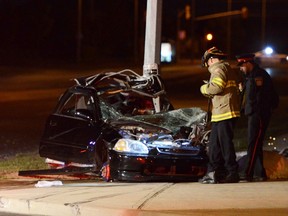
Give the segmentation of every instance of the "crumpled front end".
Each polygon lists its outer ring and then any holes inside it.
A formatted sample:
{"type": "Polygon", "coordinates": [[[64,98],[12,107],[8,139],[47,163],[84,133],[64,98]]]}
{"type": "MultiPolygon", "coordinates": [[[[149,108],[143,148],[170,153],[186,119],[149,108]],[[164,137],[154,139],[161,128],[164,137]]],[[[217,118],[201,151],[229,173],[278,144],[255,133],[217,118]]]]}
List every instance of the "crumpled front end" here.
{"type": "MultiPolygon", "coordinates": [[[[189,118],[188,122],[181,127],[179,125],[179,118],[172,118],[176,111],[172,111],[170,121],[168,116],[159,114],[157,119],[157,114],[150,117],[159,124],[145,122],[131,121],[129,125],[129,120],[118,121],[111,125],[118,126],[119,133],[123,138],[118,140],[114,146],[110,151],[110,162],[111,178],[116,180],[129,181],[194,181],[202,177],[206,173],[208,160],[206,152],[206,146],[203,140],[207,140],[208,134],[206,139],[202,137],[205,132],[201,133],[201,124],[196,121],[194,122],[189,118]],[[165,123],[160,120],[163,116],[168,122],[165,123]],[[178,124],[176,131],[176,125],[172,124],[178,124]],[[164,125],[168,127],[159,127],[164,125]]],[[[181,119],[183,125],[185,118],[181,119]]]]}

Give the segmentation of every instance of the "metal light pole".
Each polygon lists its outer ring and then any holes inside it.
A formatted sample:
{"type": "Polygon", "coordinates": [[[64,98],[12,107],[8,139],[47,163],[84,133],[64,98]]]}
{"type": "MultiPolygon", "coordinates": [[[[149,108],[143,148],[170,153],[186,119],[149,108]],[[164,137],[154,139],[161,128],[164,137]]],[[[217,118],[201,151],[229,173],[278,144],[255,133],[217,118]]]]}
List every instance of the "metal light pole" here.
{"type": "Polygon", "coordinates": [[[162,0],[148,0],[147,3],[147,10],[146,25],[145,40],[145,44],[143,72],[143,76],[148,76],[152,74],[158,74],[158,65],[160,65],[160,61],[161,39],[161,33],[162,11],[162,0]]]}
{"type": "MultiPolygon", "coordinates": [[[[161,32],[162,10],[162,0],[148,0],[147,5],[146,29],[145,38],[145,51],[144,55],[143,76],[146,77],[151,77],[154,75],[159,75],[158,66],[160,63],[161,39],[161,32]]],[[[155,109],[156,112],[160,112],[160,96],[156,96],[158,97],[152,98],[155,109]]]]}
{"type": "Polygon", "coordinates": [[[138,41],[139,25],[139,0],[134,0],[134,63],[137,63],[139,54],[138,55],[139,50],[138,41]]]}
{"type": "Polygon", "coordinates": [[[265,41],[266,25],[266,0],[262,0],[262,30],[261,37],[262,47],[266,46],[265,45],[265,43],[264,45],[265,41]]]}

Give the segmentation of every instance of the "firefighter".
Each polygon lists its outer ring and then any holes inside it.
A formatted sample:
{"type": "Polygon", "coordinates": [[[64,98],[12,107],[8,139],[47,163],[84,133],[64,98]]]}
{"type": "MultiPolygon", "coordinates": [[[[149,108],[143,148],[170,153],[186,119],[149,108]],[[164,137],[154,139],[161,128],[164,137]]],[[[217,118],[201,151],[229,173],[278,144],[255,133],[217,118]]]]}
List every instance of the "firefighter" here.
{"type": "Polygon", "coordinates": [[[249,53],[247,54],[243,54],[236,56],[239,66],[245,77],[243,107],[244,113],[248,119],[248,140],[247,159],[243,169],[240,174],[240,176],[243,180],[252,181],[263,181],[267,180],[267,177],[265,169],[263,165],[263,142],[273,109],[277,107],[279,102],[279,98],[274,88],[270,75],[255,62],[255,55],[249,53]]]}
{"type": "Polygon", "coordinates": [[[233,140],[235,124],[240,115],[240,96],[239,85],[241,81],[241,74],[239,70],[233,69],[231,67],[227,61],[225,61],[227,55],[215,47],[212,47],[205,52],[202,58],[202,65],[208,68],[210,75],[210,80],[201,86],[200,90],[203,95],[210,98],[212,107],[211,110],[211,131],[209,143],[209,148],[208,152],[209,158],[208,173],[199,181],[203,183],[234,183],[239,182],[238,167],[233,140]]]}

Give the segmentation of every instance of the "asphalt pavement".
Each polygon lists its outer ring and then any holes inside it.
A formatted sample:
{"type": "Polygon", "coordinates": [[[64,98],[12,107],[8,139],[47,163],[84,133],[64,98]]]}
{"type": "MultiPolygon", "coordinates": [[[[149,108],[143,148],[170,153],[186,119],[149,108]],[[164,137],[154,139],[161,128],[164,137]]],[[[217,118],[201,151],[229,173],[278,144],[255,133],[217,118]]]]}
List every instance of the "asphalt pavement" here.
{"type": "Polygon", "coordinates": [[[0,192],[0,212],[18,213],[30,215],[69,216],[93,215],[108,216],[114,215],[129,216],[140,216],[200,215],[264,215],[275,215],[280,216],[288,215],[288,181],[248,182],[243,182],[231,184],[202,184],[197,182],[175,183],[166,182],[156,183],[136,183],[114,182],[101,182],[93,180],[85,181],[61,181],[56,179],[52,180],[18,180],[18,184],[14,182],[1,187],[0,192]]]}

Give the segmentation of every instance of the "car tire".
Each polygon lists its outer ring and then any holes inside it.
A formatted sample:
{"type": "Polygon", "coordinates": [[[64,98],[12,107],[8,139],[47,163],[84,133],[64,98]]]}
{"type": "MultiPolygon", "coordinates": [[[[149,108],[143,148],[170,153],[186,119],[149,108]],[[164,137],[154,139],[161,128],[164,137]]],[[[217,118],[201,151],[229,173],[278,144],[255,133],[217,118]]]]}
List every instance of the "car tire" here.
{"type": "Polygon", "coordinates": [[[94,157],[95,162],[96,172],[99,172],[99,175],[106,181],[110,181],[110,173],[109,156],[109,152],[107,147],[103,141],[102,143],[98,143],[95,150],[95,159],[94,157]]]}
{"type": "Polygon", "coordinates": [[[107,182],[108,182],[112,181],[111,176],[110,170],[110,166],[109,162],[105,162],[107,163],[104,163],[100,171],[100,174],[103,180],[107,182]]]}

